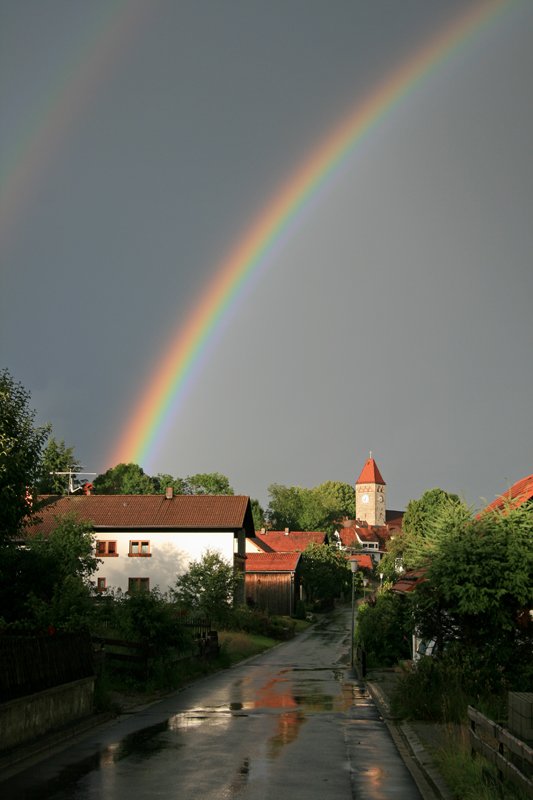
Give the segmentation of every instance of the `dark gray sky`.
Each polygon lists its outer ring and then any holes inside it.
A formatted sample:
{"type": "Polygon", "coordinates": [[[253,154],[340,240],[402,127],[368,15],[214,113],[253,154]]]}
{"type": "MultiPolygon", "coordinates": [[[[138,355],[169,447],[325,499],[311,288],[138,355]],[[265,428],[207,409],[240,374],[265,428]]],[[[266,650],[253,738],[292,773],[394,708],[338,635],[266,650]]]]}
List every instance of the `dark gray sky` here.
{"type": "MultiPolygon", "coordinates": [[[[30,391],[39,422],[51,421],[55,435],[73,447],[88,471],[101,471],[179,322],[195,307],[219,262],[299,165],[358,102],[470,4],[465,0],[158,0],[129,2],[53,0],[0,0],[0,260],[0,362],[30,391]]],[[[405,97],[362,142],[315,199],[242,302],[235,307],[155,458],[144,469],[177,475],[221,471],[237,491],[267,501],[269,483],[314,486],[328,479],[354,482],[371,450],[389,487],[389,506],[399,508],[435,485],[458,493],[477,507],[532,470],[533,210],[533,3],[515,0],[405,97]]]]}

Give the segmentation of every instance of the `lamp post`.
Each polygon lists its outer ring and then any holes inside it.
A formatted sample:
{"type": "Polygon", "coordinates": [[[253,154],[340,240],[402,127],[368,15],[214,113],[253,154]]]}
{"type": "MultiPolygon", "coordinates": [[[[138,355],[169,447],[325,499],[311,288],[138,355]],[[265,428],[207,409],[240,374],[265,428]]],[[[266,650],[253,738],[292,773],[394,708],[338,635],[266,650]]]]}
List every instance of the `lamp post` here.
{"type": "Polygon", "coordinates": [[[354,636],[355,614],[355,574],[358,568],[357,560],[353,559],[350,562],[350,566],[352,573],[352,606],[351,629],[351,665],[352,671],[354,666],[354,636]]]}
{"type": "Polygon", "coordinates": [[[366,601],[366,588],[369,582],[367,578],[363,578],[363,589],[364,601],[366,601]]]}
{"type": "Polygon", "coordinates": [[[384,573],[382,572],[379,573],[380,581],[380,587],[381,589],[383,585],[383,581],[384,573]]]}

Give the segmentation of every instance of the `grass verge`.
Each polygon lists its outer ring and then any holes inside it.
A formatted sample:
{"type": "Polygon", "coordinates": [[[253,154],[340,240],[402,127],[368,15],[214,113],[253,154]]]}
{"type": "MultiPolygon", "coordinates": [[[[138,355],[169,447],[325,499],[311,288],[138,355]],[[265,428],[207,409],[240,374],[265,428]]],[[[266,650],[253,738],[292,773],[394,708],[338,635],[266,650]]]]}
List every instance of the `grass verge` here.
{"type": "Polygon", "coordinates": [[[500,782],[495,767],[481,756],[471,757],[468,729],[465,725],[452,725],[450,729],[444,746],[434,754],[435,762],[442,776],[454,797],[463,800],[527,800],[526,795],[508,781],[500,782]]]}
{"type": "Polygon", "coordinates": [[[240,631],[220,631],[218,636],[221,649],[221,653],[220,658],[224,666],[230,666],[252,656],[257,655],[269,649],[278,643],[277,640],[258,634],[252,634],[240,631]]]}

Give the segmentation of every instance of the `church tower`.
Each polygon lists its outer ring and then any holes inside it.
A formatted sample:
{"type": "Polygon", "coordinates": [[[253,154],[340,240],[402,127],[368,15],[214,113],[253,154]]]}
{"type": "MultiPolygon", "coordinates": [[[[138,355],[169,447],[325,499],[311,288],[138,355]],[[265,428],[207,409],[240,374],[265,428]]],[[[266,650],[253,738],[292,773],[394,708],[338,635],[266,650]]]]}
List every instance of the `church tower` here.
{"type": "Polygon", "coordinates": [[[356,483],[355,490],[356,519],[365,522],[370,526],[384,526],[386,522],[386,485],[370,452],[370,457],[366,462],[356,483]]]}

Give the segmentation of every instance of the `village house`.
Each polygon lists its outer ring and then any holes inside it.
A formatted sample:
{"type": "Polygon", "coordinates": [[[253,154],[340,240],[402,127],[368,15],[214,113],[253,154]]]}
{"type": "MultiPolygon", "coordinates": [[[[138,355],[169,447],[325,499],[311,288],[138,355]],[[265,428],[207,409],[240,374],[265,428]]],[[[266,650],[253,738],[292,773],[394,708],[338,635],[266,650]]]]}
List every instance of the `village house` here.
{"type": "Polygon", "coordinates": [[[174,495],[170,488],[165,495],[77,495],[40,497],[43,505],[39,512],[39,521],[27,532],[47,535],[53,530],[57,517],[72,514],[79,520],[91,522],[96,541],[96,554],[100,561],[93,579],[98,590],[119,589],[124,592],[139,589],[167,591],[175,583],[177,576],[186,572],[191,562],[201,560],[208,550],[216,552],[234,567],[236,572],[243,573],[246,550],[245,541],[247,536],[253,537],[254,527],[249,496],[195,495],[174,495]]]}

